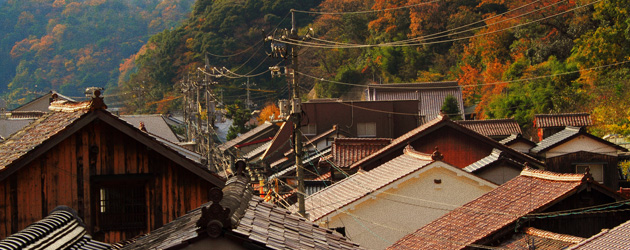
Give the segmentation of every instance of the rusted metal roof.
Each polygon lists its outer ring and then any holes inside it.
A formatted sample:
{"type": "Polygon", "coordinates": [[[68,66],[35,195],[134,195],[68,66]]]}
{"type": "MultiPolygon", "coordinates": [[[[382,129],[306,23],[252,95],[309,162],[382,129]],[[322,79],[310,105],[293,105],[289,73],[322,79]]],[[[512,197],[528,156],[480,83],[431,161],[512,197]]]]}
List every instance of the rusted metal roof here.
{"type": "Polygon", "coordinates": [[[332,156],[335,166],[346,168],[361,159],[373,153],[390,144],[393,139],[387,138],[335,138],[332,148],[332,156]]]}
{"type": "Polygon", "coordinates": [[[630,241],[627,239],[630,239],[630,221],[628,221],[614,228],[610,229],[605,229],[601,232],[593,236],[574,246],[566,249],[571,250],[625,250],[630,249],[630,241]]]}
{"type": "Polygon", "coordinates": [[[446,214],[416,231],[402,238],[387,249],[462,249],[468,246],[474,247],[474,243],[513,223],[520,218],[530,213],[535,212],[546,206],[562,199],[585,183],[586,179],[584,174],[562,174],[539,170],[525,169],[520,175],[476,199],[446,214]]]}
{"type": "Polygon", "coordinates": [[[592,121],[589,113],[562,113],[558,114],[539,114],[535,115],[534,127],[538,128],[561,127],[569,126],[580,127],[588,126],[592,125],[592,121]]]}
{"type": "Polygon", "coordinates": [[[518,123],[513,119],[490,119],[488,120],[477,120],[455,121],[459,124],[478,133],[489,137],[496,136],[508,136],[514,134],[521,134],[522,131],[518,123]]]}
{"type": "Polygon", "coordinates": [[[533,249],[529,246],[535,247],[536,250],[552,250],[565,249],[578,243],[582,242],[585,238],[563,234],[559,234],[530,227],[524,229],[523,232],[515,235],[509,240],[496,247],[502,249],[533,249]]]}
{"type": "MultiPolygon", "coordinates": [[[[433,161],[430,155],[417,152],[409,147],[407,147],[404,154],[380,166],[369,171],[360,171],[318,192],[306,197],[305,202],[306,212],[310,215],[309,219],[315,221],[367,195],[391,183],[420,169],[433,161]]],[[[289,208],[292,211],[297,211],[296,204],[289,208]]]]}
{"type": "MultiPolygon", "coordinates": [[[[223,208],[229,208],[229,222],[223,223],[223,229],[228,231],[224,235],[230,235],[229,240],[246,242],[264,249],[363,249],[357,244],[333,231],[316,225],[297,215],[275,205],[266,202],[262,199],[252,194],[248,179],[240,175],[229,179],[222,191],[222,199],[218,203],[223,208]]],[[[178,249],[186,245],[190,244],[190,240],[200,237],[209,237],[202,226],[208,225],[203,217],[209,212],[204,212],[205,208],[215,206],[215,201],[211,201],[181,217],[153,231],[149,234],[136,240],[122,249],[126,250],[145,249],[178,249]]]]}

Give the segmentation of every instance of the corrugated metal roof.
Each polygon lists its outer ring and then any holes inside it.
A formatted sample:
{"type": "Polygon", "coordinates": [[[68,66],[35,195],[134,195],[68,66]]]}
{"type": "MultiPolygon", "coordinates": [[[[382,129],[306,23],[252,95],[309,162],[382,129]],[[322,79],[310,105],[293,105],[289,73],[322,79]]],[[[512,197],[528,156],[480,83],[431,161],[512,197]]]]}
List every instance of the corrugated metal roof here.
{"type": "Polygon", "coordinates": [[[561,113],[559,114],[539,114],[535,115],[534,126],[537,128],[560,127],[570,126],[579,127],[589,126],[593,124],[589,113],[561,113]]]}
{"type": "Polygon", "coordinates": [[[560,174],[546,171],[525,169],[519,176],[507,182],[486,194],[446,214],[416,231],[402,238],[387,249],[461,249],[472,246],[474,247],[474,243],[513,223],[520,218],[560,199],[564,198],[583,184],[586,177],[582,174],[560,174]]]}
{"type": "Polygon", "coordinates": [[[463,99],[461,88],[455,81],[448,82],[415,83],[403,84],[382,84],[368,85],[368,100],[373,101],[404,100],[419,100],[420,104],[419,111],[421,116],[423,116],[424,121],[428,121],[432,120],[440,114],[440,111],[446,97],[450,95],[456,98],[462,117],[464,112],[463,99]]]}
{"type": "Polygon", "coordinates": [[[273,128],[274,126],[278,127],[274,124],[269,122],[264,122],[264,123],[237,137],[218,146],[221,151],[224,151],[236,145],[241,144],[252,137],[255,136],[261,132],[273,128]]]}
{"type": "Polygon", "coordinates": [[[0,249],[12,250],[31,249],[83,249],[100,250],[111,249],[110,245],[102,242],[94,241],[87,231],[81,219],[77,216],[75,211],[68,207],[62,206],[56,208],[47,216],[41,220],[34,223],[22,230],[0,241],[0,249]]]}

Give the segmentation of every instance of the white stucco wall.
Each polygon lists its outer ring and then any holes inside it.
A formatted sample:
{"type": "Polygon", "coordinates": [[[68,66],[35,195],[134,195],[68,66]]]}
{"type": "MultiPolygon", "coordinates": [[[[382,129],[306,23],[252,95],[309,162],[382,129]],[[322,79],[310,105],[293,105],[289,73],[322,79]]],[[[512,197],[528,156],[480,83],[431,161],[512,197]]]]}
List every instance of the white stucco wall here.
{"type": "Polygon", "coordinates": [[[609,145],[603,143],[583,135],[581,135],[553,148],[546,152],[545,158],[549,158],[582,151],[603,154],[613,156],[618,156],[617,150],[609,145]]]}
{"type": "Polygon", "coordinates": [[[440,162],[435,162],[430,165],[367,196],[351,204],[346,206],[334,213],[317,221],[321,225],[331,228],[338,227],[345,227],[347,236],[353,241],[358,243],[362,246],[371,249],[383,249],[389,246],[399,239],[438,218],[447,212],[468,202],[495,188],[496,185],[465,172],[440,162]],[[436,179],[442,180],[440,184],[434,183],[436,179]]]}

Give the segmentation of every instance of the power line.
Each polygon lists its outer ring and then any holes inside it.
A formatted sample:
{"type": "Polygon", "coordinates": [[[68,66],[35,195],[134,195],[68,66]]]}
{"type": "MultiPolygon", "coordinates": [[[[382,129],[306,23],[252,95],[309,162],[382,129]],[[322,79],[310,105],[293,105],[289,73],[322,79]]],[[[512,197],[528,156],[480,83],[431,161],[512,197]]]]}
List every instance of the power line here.
{"type": "Polygon", "coordinates": [[[452,42],[474,38],[492,34],[507,30],[508,30],[539,22],[559,16],[582,8],[587,7],[602,1],[603,0],[597,0],[587,4],[572,8],[568,10],[552,15],[509,27],[492,31],[485,32],[469,36],[444,40],[429,42],[398,43],[394,42],[377,44],[366,44],[336,45],[332,46],[327,44],[315,43],[291,39],[286,39],[284,42],[291,45],[304,47],[319,48],[329,49],[360,48],[387,47],[402,47],[426,45],[445,43],[452,42]]]}

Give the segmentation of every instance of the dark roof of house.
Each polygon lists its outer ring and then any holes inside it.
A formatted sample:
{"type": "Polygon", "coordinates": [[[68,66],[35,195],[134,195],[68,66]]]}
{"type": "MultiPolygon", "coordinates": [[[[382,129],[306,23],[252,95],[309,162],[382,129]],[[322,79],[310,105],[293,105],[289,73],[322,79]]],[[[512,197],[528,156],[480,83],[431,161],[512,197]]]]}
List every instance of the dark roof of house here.
{"type": "Polygon", "coordinates": [[[222,151],[228,150],[230,148],[243,143],[255,137],[261,133],[279,127],[273,123],[267,121],[262,124],[248,131],[235,138],[220,145],[219,144],[219,149],[222,151]]]}
{"type": "Polygon", "coordinates": [[[480,141],[480,143],[484,142],[509,154],[517,160],[525,161],[538,166],[542,166],[544,164],[532,157],[519,152],[500,143],[454,122],[449,119],[448,116],[440,115],[434,119],[418,127],[395,139],[388,145],[382,148],[376,152],[356,162],[349,167],[354,168],[375,160],[383,154],[402,148],[410,142],[442,126],[449,126],[459,130],[470,135],[474,138],[480,141]]]}
{"type": "Polygon", "coordinates": [[[285,151],[290,149],[289,142],[291,141],[291,137],[293,133],[293,123],[290,121],[286,121],[281,125],[279,129],[274,136],[271,144],[265,151],[261,157],[263,160],[267,159],[271,157],[276,153],[284,153],[285,151]]]}
{"type": "Polygon", "coordinates": [[[388,138],[335,138],[332,147],[332,156],[335,167],[341,167],[346,168],[361,159],[377,151],[391,143],[392,139],[388,138]]]}
{"type": "Polygon", "coordinates": [[[12,113],[18,111],[36,111],[47,112],[46,107],[41,107],[37,104],[41,101],[45,101],[47,105],[48,104],[51,97],[52,99],[54,95],[56,98],[73,102],[75,102],[75,100],[69,97],[63,95],[53,90],[51,90],[51,91],[32,100],[23,105],[12,110],[12,113]],[[42,109],[43,110],[38,110],[38,109],[42,109]]]}
{"type": "MultiPolygon", "coordinates": [[[[417,152],[407,146],[402,155],[387,162],[369,171],[360,171],[318,192],[306,197],[305,202],[306,211],[309,215],[310,220],[315,221],[383,187],[418,170],[434,161],[430,155],[417,152]]],[[[297,211],[296,204],[289,208],[291,211],[297,211]]]]}
{"type": "Polygon", "coordinates": [[[493,190],[470,202],[446,214],[396,242],[388,249],[462,249],[468,246],[474,247],[474,244],[513,223],[520,218],[530,213],[538,212],[564,199],[570,194],[576,191],[587,183],[597,185],[589,180],[585,174],[562,174],[539,170],[525,169],[516,177],[493,190]]]}
{"type": "Polygon", "coordinates": [[[588,126],[592,125],[592,121],[589,113],[561,113],[559,114],[539,114],[535,115],[534,123],[534,127],[538,128],[561,127],[568,126],[581,127],[588,126]]]}
{"type": "Polygon", "coordinates": [[[252,160],[254,157],[259,156],[264,153],[267,148],[271,145],[272,141],[270,140],[266,142],[258,146],[258,147],[244,155],[243,157],[248,160],[252,160]]]}
{"type": "Polygon", "coordinates": [[[524,229],[522,233],[515,234],[511,239],[500,244],[497,248],[502,249],[525,249],[548,250],[552,250],[565,249],[578,243],[583,241],[585,238],[563,234],[559,234],[551,232],[530,227],[524,229]],[[530,246],[536,247],[531,249],[530,246]]]}
{"type": "Polygon", "coordinates": [[[512,145],[512,144],[520,141],[528,144],[534,146],[537,144],[533,142],[532,141],[522,137],[522,134],[513,134],[509,136],[498,142],[504,145],[512,145]]]}
{"type": "Polygon", "coordinates": [[[63,206],[59,206],[52,211],[48,216],[30,225],[24,229],[0,241],[0,249],[14,250],[29,249],[86,249],[99,250],[112,249],[109,244],[96,241],[87,233],[86,227],[82,220],[78,217],[76,212],[70,208],[63,206]]]}
{"type": "Polygon", "coordinates": [[[0,180],[4,179],[53,147],[83,127],[98,119],[116,128],[163,155],[181,166],[218,187],[224,186],[224,180],[197,162],[193,154],[188,154],[186,150],[180,147],[169,146],[165,139],[143,132],[105,110],[106,106],[100,97],[88,101],[76,103],[64,100],[55,101],[50,104],[50,112],[12,135],[0,144],[0,180]]]}
{"type": "Polygon", "coordinates": [[[437,117],[447,95],[451,95],[457,99],[459,110],[463,113],[464,108],[461,88],[456,81],[448,81],[446,82],[409,83],[405,84],[375,84],[367,85],[368,91],[370,91],[370,95],[368,99],[373,101],[392,100],[420,100],[420,115],[424,116],[424,121],[429,121],[437,117]]]}
{"type": "Polygon", "coordinates": [[[627,239],[630,239],[630,220],[616,227],[611,229],[605,229],[601,232],[589,238],[574,246],[566,249],[571,250],[625,250],[630,249],[630,241],[627,239]]]}
{"type": "Polygon", "coordinates": [[[522,130],[516,120],[509,118],[511,119],[500,119],[478,120],[468,120],[454,121],[459,124],[480,134],[490,137],[495,136],[506,136],[514,134],[521,134],[522,130]]]}
{"type": "MultiPolygon", "coordinates": [[[[331,147],[328,147],[321,150],[322,151],[317,151],[312,153],[303,159],[303,165],[312,164],[316,160],[326,156],[330,154],[331,152],[331,147]]],[[[282,177],[294,171],[297,167],[294,162],[295,161],[292,161],[293,165],[275,173],[268,177],[268,180],[273,180],[273,179],[282,177]]],[[[284,162],[288,161],[289,159],[287,158],[284,162]]]]}
{"type": "Polygon", "coordinates": [[[12,119],[0,119],[0,136],[2,140],[6,139],[7,138],[14,133],[20,130],[32,122],[36,120],[34,119],[18,119],[16,120],[12,119]]]}
{"type": "Polygon", "coordinates": [[[544,152],[579,135],[587,136],[595,140],[608,145],[619,150],[626,151],[628,150],[616,144],[612,143],[608,141],[592,135],[586,132],[582,128],[578,127],[573,127],[569,126],[563,130],[548,137],[539,142],[535,147],[530,150],[530,152],[536,154],[544,152]]]}
{"type": "Polygon", "coordinates": [[[132,125],[139,128],[142,121],[147,131],[152,134],[156,135],[162,138],[175,143],[179,142],[179,140],[168,124],[163,116],[159,114],[154,114],[150,115],[121,115],[120,118],[125,121],[132,125]]]}
{"type": "Polygon", "coordinates": [[[221,237],[222,232],[232,240],[238,240],[250,242],[259,247],[270,249],[363,249],[358,245],[333,231],[318,226],[297,215],[275,205],[266,202],[253,194],[248,178],[243,176],[237,176],[229,179],[222,191],[212,190],[212,201],[161,227],[123,247],[124,250],[147,249],[178,249],[187,245],[195,239],[209,237],[221,237]]]}

